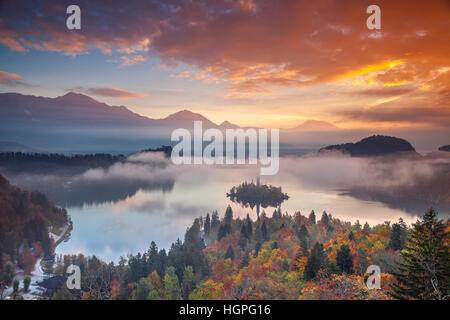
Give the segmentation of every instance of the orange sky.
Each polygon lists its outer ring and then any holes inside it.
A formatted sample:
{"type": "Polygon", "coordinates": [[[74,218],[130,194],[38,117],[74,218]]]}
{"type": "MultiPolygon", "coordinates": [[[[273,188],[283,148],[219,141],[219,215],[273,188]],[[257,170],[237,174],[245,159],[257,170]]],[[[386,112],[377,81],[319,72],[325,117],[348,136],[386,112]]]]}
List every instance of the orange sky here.
{"type": "MultiPolygon", "coordinates": [[[[214,0],[210,1],[177,2],[171,7],[164,1],[137,2],[132,7],[120,1],[110,3],[116,10],[107,10],[104,4],[85,1],[75,1],[83,11],[83,28],[78,32],[68,32],[61,24],[61,5],[52,3],[38,5],[5,3],[0,23],[0,42],[11,54],[17,64],[32,52],[57,53],[79,62],[78,68],[85,72],[74,81],[55,88],[54,82],[62,83],[57,76],[46,83],[44,78],[37,87],[32,73],[29,77],[12,67],[0,64],[0,84],[2,91],[18,91],[35,94],[58,94],[67,89],[74,89],[111,104],[124,104],[139,113],[153,117],[162,117],[184,108],[201,113],[217,123],[228,120],[237,124],[270,127],[293,127],[308,119],[325,120],[345,128],[375,127],[449,127],[450,119],[450,6],[448,1],[359,1],[299,1],[245,0],[235,1],[214,0]],[[366,26],[366,9],[372,3],[381,7],[381,30],[368,30],[366,26]],[[83,57],[93,57],[93,52],[99,52],[107,66],[114,70],[101,78],[83,57]]],[[[47,69],[57,68],[49,63],[47,69]]]]}

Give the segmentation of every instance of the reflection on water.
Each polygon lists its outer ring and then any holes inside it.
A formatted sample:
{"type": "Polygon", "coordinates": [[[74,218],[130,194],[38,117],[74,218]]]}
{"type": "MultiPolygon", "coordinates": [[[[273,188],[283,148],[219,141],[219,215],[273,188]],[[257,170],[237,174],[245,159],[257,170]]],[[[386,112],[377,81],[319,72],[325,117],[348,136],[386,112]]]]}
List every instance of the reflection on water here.
{"type": "MultiPolygon", "coordinates": [[[[162,190],[145,191],[141,190],[126,199],[100,204],[86,205],[80,208],[67,208],[74,225],[70,241],[62,244],[58,248],[57,253],[72,253],[81,252],[87,255],[95,255],[103,259],[117,261],[120,256],[129,253],[135,254],[148,249],[149,244],[153,240],[161,247],[168,248],[178,237],[182,238],[186,229],[192,222],[194,218],[217,209],[222,217],[228,203],[232,206],[234,215],[243,217],[248,213],[256,220],[256,211],[252,212],[250,208],[243,208],[229,201],[225,196],[227,191],[238,181],[249,180],[256,176],[257,170],[250,168],[204,168],[189,169],[178,174],[174,185],[169,193],[162,190]]],[[[317,212],[327,211],[335,217],[355,222],[358,218],[361,222],[367,221],[371,225],[402,217],[409,223],[416,219],[400,210],[392,209],[378,202],[362,201],[349,196],[341,195],[339,191],[331,189],[314,187],[306,189],[295,176],[283,176],[263,177],[263,183],[283,186],[283,190],[291,196],[283,205],[282,211],[292,213],[299,211],[306,215],[313,209],[317,212]]],[[[266,213],[271,214],[273,209],[267,209],[266,213]]]]}
{"type": "MultiPolygon", "coordinates": [[[[27,189],[37,189],[47,194],[50,199],[67,208],[73,222],[73,227],[70,240],[59,245],[56,253],[95,255],[107,261],[118,261],[120,256],[147,250],[151,241],[155,241],[159,247],[168,249],[177,238],[182,238],[186,229],[195,218],[217,210],[222,218],[227,205],[231,204],[235,216],[243,217],[248,213],[256,220],[256,212],[233,203],[225,196],[231,187],[245,181],[255,180],[259,171],[256,166],[173,166],[169,160],[150,154],[129,157],[125,163],[118,163],[106,169],[91,169],[78,176],[25,175],[8,177],[12,183],[27,189]]],[[[279,174],[272,176],[261,176],[261,183],[281,187],[290,197],[282,205],[282,211],[292,214],[298,211],[307,216],[312,209],[319,214],[325,210],[335,217],[347,221],[374,224],[397,220],[401,217],[408,223],[413,223],[425,208],[433,204],[444,218],[448,218],[450,204],[448,170],[450,162],[447,158],[427,161],[378,161],[338,156],[326,157],[286,157],[281,159],[279,174]]],[[[273,209],[269,208],[265,212],[271,216],[273,209]]]]}

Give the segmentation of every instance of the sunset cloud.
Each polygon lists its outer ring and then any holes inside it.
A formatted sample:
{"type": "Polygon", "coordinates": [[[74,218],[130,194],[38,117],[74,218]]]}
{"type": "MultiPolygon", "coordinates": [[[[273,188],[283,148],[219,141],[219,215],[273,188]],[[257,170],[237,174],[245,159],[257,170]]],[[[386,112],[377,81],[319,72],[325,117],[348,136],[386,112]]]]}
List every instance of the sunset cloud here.
{"type": "MultiPolygon", "coordinates": [[[[234,1],[218,0],[176,1],[159,0],[128,3],[120,0],[110,1],[107,6],[100,2],[82,0],[77,2],[82,11],[82,28],[78,31],[69,31],[65,26],[65,7],[60,3],[19,1],[2,2],[2,19],[0,23],[0,42],[14,52],[25,52],[29,50],[52,51],[67,55],[82,55],[97,50],[105,54],[105,60],[116,63],[121,67],[133,66],[156,59],[161,66],[180,67],[166,76],[173,81],[197,81],[220,84],[221,91],[213,94],[222,100],[233,101],[272,99],[283,97],[283,91],[328,86],[335,92],[345,91],[333,105],[339,110],[352,101],[349,96],[363,100],[359,109],[339,115],[349,120],[382,121],[392,119],[412,123],[421,120],[430,124],[435,120],[441,125],[449,107],[446,98],[450,89],[450,35],[449,2],[445,0],[428,1],[414,0],[380,0],[376,3],[381,9],[381,30],[368,30],[366,26],[366,8],[373,3],[367,0],[330,1],[292,0],[279,1],[269,0],[244,0],[234,1]],[[385,104],[397,104],[388,108],[385,104]],[[426,110],[432,110],[427,117],[426,110]]],[[[121,89],[95,88],[98,95],[128,98],[130,92],[122,93],[121,89]]],[[[300,96],[299,104],[304,102],[300,96]]]]}
{"type": "Polygon", "coordinates": [[[339,112],[340,116],[347,120],[356,120],[365,122],[384,123],[415,125],[419,124],[422,125],[432,124],[447,129],[450,122],[450,108],[428,107],[417,106],[409,107],[398,106],[394,103],[388,102],[387,103],[379,105],[373,108],[356,108],[339,112]]]}
{"type": "Polygon", "coordinates": [[[412,92],[418,88],[414,88],[416,87],[405,85],[401,85],[397,86],[388,87],[382,86],[377,86],[366,89],[350,91],[345,94],[358,95],[380,98],[381,97],[386,97],[399,96],[407,94],[412,92]]]}
{"type": "Polygon", "coordinates": [[[28,84],[27,84],[22,81],[21,80],[21,76],[17,74],[5,72],[6,71],[0,71],[0,85],[3,85],[7,87],[13,87],[24,86],[28,86],[28,84]]]}
{"type": "MultiPolygon", "coordinates": [[[[78,87],[74,89],[76,91],[91,95],[106,97],[112,98],[123,99],[142,98],[146,97],[146,94],[139,93],[125,90],[118,88],[106,88],[96,87],[90,88],[78,87]]],[[[68,89],[68,91],[72,91],[72,89],[68,89]]]]}

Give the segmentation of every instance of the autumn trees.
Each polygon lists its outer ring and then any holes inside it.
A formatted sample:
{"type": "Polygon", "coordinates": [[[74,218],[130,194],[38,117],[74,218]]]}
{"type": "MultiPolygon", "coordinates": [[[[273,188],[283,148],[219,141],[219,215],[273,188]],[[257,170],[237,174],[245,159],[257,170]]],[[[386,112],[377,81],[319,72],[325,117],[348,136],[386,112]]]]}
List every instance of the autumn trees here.
{"type": "MultiPolygon", "coordinates": [[[[389,291],[397,298],[430,299],[443,299],[448,297],[449,281],[448,222],[438,221],[434,211],[428,212],[423,219],[410,229],[401,221],[392,225],[386,223],[372,226],[342,221],[326,213],[318,220],[297,213],[293,216],[281,214],[277,209],[270,218],[263,212],[259,218],[252,221],[249,215],[242,217],[233,217],[232,207],[227,207],[221,220],[216,212],[203,218],[197,218],[187,230],[183,239],[173,243],[167,253],[153,242],[144,254],[130,255],[117,265],[105,264],[95,258],[81,259],[74,257],[65,260],[65,264],[73,262],[84,264],[90,274],[88,283],[82,280],[83,298],[90,299],[106,298],[111,299],[390,299],[389,291]],[[370,290],[365,283],[367,267],[373,264],[381,267],[381,290],[370,290]],[[388,274],[397,260],[401,260],[393,274],[388,274]],[[104,284],[98,287],[95,283],[104,284]]],[[[62,290],[60,296],[67,293],[62,290]]]]}
{"type": "Polygon", "coordinates": [[[27,192],[11,185],[4,177],[0,175],[0,252],[4,255],[8,255],[14,259],[19,252],[19,247],[24,243],[27,250],[34,243],[39,242],[44,254],[50,254],[53,249],[53,243],[49,236],[48,231],[49,226],[62,226],[68,222],[68,217],[65,210],[55,207],[42,193],[36,192],[27,192]]]}

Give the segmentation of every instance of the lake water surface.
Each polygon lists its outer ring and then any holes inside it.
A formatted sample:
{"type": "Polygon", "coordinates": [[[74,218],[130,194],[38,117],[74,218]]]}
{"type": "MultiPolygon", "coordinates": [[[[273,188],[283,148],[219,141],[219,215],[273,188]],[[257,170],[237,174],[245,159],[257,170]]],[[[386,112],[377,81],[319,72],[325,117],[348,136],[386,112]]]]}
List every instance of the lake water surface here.
{"type": "MultiPolygon", "coordinates": [[[[119,257],[146,251],[151,241],[155,241],[159,247],[168,249],[177,238],[183,239],[185,230],[195,218],[217,210],[221,219],[227,206],[231,205],[235,216],[244,217],[248,212],[252,218],[256,220],[256,211],[232,203],[226,196],[231,187],[245,181],[256,180],[258,168],[246,166],[217,167],[199,166],[182,167],[169,165],[165,167],[148,167],[145,162],[132,162],[129,167],[124,166],[99,172],[93,171],[85,174],[83,178],[96,183],[101,179],[105,184],[96,184],[97,192],[102,193],[114,184],[123,185],[128,188],[131,184],[124,182],[135,179],[153,180],[150,189],[146,183],[141,189],[137,183],[127,195],[112,196],[110,200],[92,201],[91,197],[86,196],[90,200],[67,208],[73,222],[70,240],[59,245],[56,254],[82,253],[86,255],[94,255],[106,261],[118,261],[119,257]],[[173,179],[173,183],[168,187],[165,179],[173,179]],[[158,189],[158,181],[163,181],[162,186],[158,189]]],[[[281,207],[282,211],[293,215],[297,210],[307,216],[313,209],[319,218],[324,210],[336,217],[351,222],[359,220],[362,225],[367,221],[371,225],[382,223],[387,220],[396,221],[401,217],[408,223],[414,222],[418,216],[382,202],[361,200],[345,194],[344,189],[363,183],[382,183],[378,180],[370,181],[372,175],[368,174],[368,164],[339,159],[310,159],[288,158],[281,161],[279,174],[272,176],[261,176],[261,182],[281,187],[290,197],[281,207]]],[[[266,213],[271,216],[274,208],[267,208],[266,213]]],[[[90,196],[96,193],[96,189],[87,191],[90,196]]],[[[390,177],[397,180],[401,177],[390,177]]]]}

